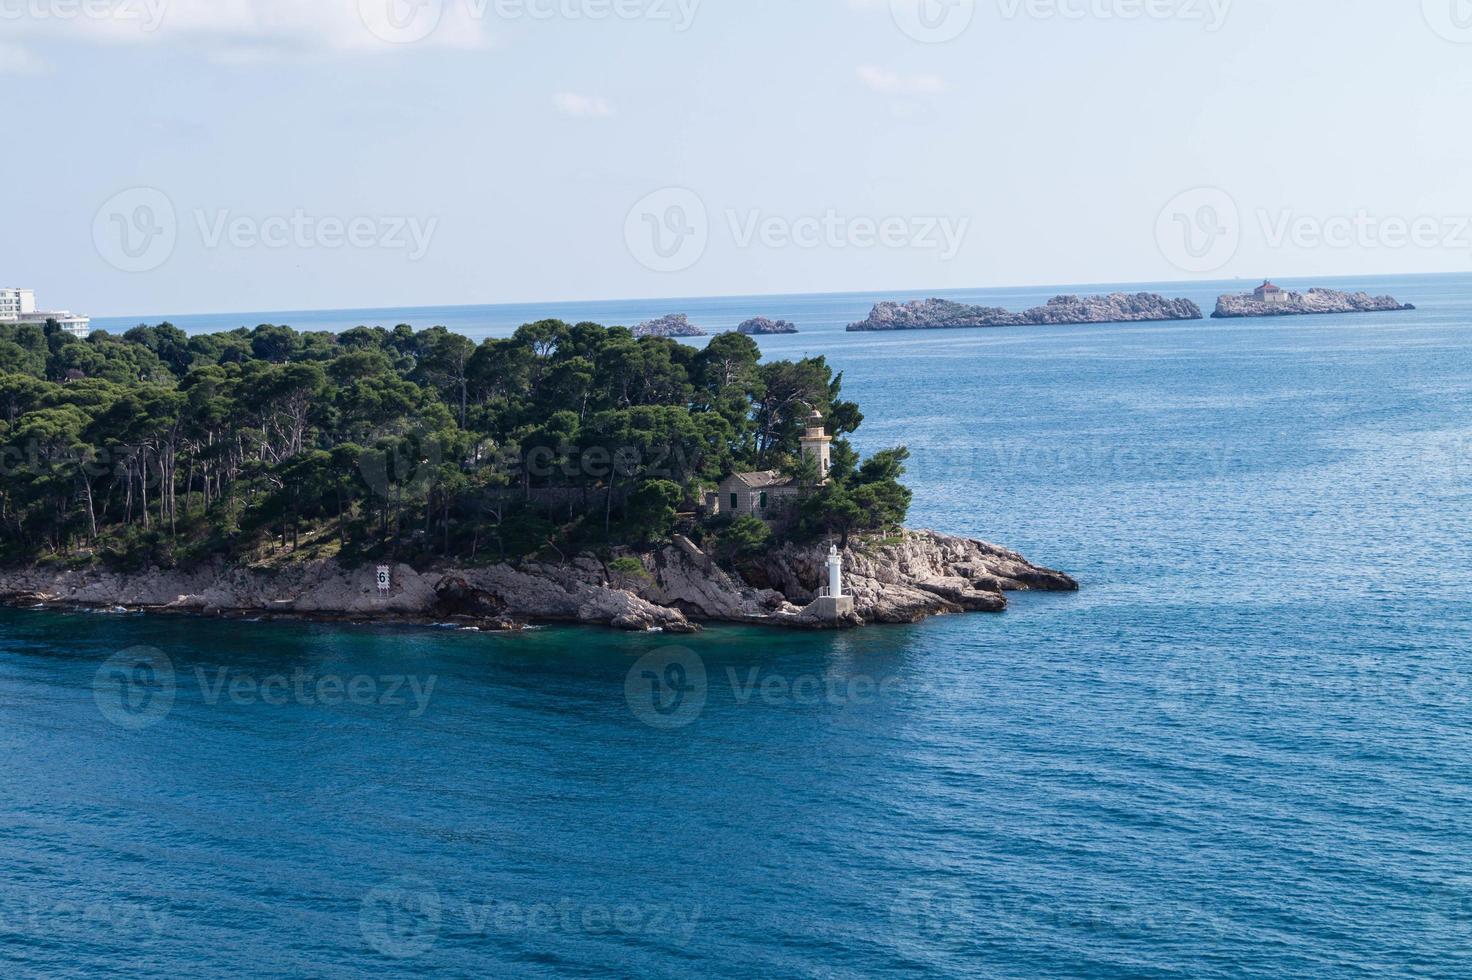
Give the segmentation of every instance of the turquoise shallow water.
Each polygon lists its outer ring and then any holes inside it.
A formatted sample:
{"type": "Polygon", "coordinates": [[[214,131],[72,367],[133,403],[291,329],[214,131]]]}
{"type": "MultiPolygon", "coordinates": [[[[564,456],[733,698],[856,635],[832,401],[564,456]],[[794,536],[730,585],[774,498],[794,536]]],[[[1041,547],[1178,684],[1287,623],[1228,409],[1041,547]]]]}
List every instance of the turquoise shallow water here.
{"type": "MultiPolygon", "coordinates": [[[[761,313],[795,318],[806,333],[762,341],[769,355],[825,351],[865,410],[864,446],[911,445],[916,524],[996,539],[1081,578],[1079,595],[1018,596],[1010,612],[832,636],[715,629],[670,653],[670,639],[552,628],[521,637],[0,611],[0,956],[13,974],[513,975],[950,976],[1465,976],[1472,972],[1472,343],[1472,279],[1439,277],[1364,282],[1421,306],[1414,314],[856,336],[840,332],[872,296],[709,301],[706,322],[761,313]],[[674,715],[651,712],[644,669],[687,692],[674,715]],[[132,654],[118,688],[107,659],[139,645],[163,652],[144,674],[132,654]]],[[[976,293],[1012,306],[1047,298],[1049,290],[976,293]]],[[[467,314],[494,334],[505,310],[467,314]]],[[[1207,305],[1217,287],[1175,289],[1207,305]]]]}

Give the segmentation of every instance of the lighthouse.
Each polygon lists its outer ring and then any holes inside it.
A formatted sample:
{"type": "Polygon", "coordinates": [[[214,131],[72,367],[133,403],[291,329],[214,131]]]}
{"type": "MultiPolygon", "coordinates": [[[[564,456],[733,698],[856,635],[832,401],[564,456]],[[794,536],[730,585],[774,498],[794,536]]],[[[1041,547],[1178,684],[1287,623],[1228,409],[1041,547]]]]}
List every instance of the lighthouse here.
{"type": "Polygon", "coordinates": [[[829,482],[831,467],[831,447],[833,439],[826,431],[822,413],[815,408],[807,420],[806,428],[800,439],[800,447],[802,456],[813,460],[816,465],[819,485],[825,485],[829,482]]]}
{"type": "Polygon", "coordinates": [[[842,557],[836,545],[831,545],[826,561],[828,585],[819,588],[817,597],[802,611],[801,618],[822,625],[832,624],[839,628],[858,625],[860,621],[855,614],[856,598],[843,593],[842,566],[842,557]]]}
{"type": "Polygon", "coordinates": [[[830,553],[827,560],[828,578],[829,583],[828,590],[828,595],[833,598],[843,598],[842,583],[842,559],[835,545],[830,548],[830,553]]]}

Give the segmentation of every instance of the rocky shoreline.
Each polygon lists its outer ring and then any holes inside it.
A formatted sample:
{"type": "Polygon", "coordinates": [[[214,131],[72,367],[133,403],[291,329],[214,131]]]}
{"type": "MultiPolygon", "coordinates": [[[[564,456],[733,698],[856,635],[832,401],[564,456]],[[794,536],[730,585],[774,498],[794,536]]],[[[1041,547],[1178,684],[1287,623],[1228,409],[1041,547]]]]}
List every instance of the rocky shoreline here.
{"type": "Polygon", "coordinates": [[[35,566],[0,570],[0,601],[12,606],[311,620],[453,625],[490,631],[517,630],[536,623],[578,623],[634,631],[697,632],[704,621],[808,629],[827,629],[876,624],[914,623],[934,615],[1005,611],[1007,591],[1076,591],[1079,584],[1065,574],[1035,565],[1016,553],[983,542],[924,531],[907,531],[887,539],[853,539],[844,551],[845,591],[854,597],[854,613],[835,622],[809,608],[826,578],[827,547],[786,545],[757,560],[739,576],[722,569],[685,538],[648,553],[622,551],[607,558],[636,557],[644,573],[613,572],[605,560],[586,554],[559,564],[532,562],[466,568],[393,566],[391,591],[378,592],[374,567],[347,568],[330,559],[267,568],[246,568],[217,562],[191,568],[122,573],[99,568],[63,569],[35,566]]]}
{"type": "Polygon", "coordinates": [[[968,305],[941,299],[932,299],[907,303],[883,302],[876,305],[867,319],[847,326],[848,332],[936,329],[953,329],[986,327],[1189,320],[1202,319],[1202,310],[1188,299],[1171,299],[1152,293],[1114,294],[1089,296],[1063,295],[1052,298],[1046,305],[1019,312],[999,308],[968,305]]]}
{"type": "Polygon", "coordinates": [[[1212,315],[1213,319],[1310,315],[1362,312],[1401,311],[1415,310],[1415,305],[1401,303],[1389,296],[1373,297],[1362,291],[1353,293],[1312,287],[1307,293],[1287,292],[1281,300],[1270,302],[1259,301],[1253,294],[1230,294],[1221,296],[1212,315]]]}

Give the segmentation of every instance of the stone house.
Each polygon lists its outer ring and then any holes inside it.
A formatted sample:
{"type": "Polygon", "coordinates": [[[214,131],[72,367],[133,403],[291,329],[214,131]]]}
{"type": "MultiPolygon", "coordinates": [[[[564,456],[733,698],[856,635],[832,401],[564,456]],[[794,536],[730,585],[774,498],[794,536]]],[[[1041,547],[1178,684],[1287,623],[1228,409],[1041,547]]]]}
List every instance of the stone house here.
{"type": "Polygon", "coordinates": [[[800,489],[796,480],[774,471],[761,471],[746,473],[733,473],[722,481],[715,492],[706,494],[706,511],[708,515],[753,516],[766,521],[774,520],[796,500],[800,489]]]}
{"type": "MultiPolygon", "coordinates": [[[[797,479],[785,476],[777,471],[759,471],[731,474],[721,481],[716,491],[705,495],[705,512],[707,516],[727,515],[733,517],[749,515],[768,522],[777,521],[795,503],[802,489],[797,479]]],[[[820,486],[828,483],[830,478],[832,438],[826,432],[821,413],[815,410],[808,419],[808,424],[800,441],[802,455],[816,462],[820,486]]]]}
{"type": "Polygon", "coordinates": [[[1254,298],[1257,302],[1273,304],[1282,303],[1288,301],[1288,293],[1270,281],[1266,281],[1252,293],[1254,298]]]}

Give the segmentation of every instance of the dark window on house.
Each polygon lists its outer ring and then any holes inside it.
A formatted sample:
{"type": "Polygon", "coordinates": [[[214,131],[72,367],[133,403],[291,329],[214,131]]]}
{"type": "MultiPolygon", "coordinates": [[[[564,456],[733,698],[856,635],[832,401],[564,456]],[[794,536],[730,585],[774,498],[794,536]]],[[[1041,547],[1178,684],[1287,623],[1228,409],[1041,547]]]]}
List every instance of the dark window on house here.
{"type": "Polygon", "coordinates": [[[730,493],[730,500],[731,508],[733,511],[739,509],[739,497],[737,493],[730,493]]]}
{"type": "Polygon", "coordinates": [[[768,503],[768,496],[766,492],[762,492],[760,495],[760,505],[763,510],[767,509],[768,503]]]}

